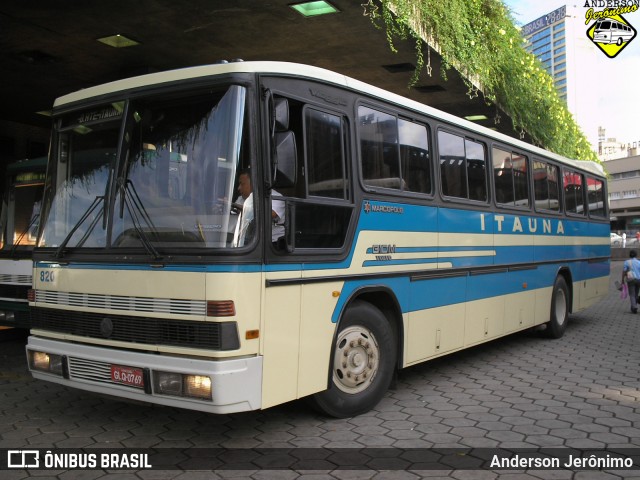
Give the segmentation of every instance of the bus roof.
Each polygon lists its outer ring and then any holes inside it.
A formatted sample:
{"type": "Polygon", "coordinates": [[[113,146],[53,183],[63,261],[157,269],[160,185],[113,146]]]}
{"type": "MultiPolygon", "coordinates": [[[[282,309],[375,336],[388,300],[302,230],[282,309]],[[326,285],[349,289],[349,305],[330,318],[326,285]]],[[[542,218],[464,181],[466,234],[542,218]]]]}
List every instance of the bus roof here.
{"type": "Polygon", "coordinates": [[[447,113],[429,106],[338,73],[314,66],[285,62],[261,61],[239,62],[223,63],[179,69],[133,77],[103,84],[74,92],[58,98],[54,103],[54,108],[91,98],[144,87],[230,73],[258,73],[288,75],[322,81],[379,98],[452,124],[456,125],[542,156],[549,157],[561,162],[603,177],[605,172],[600,164],[590,161],[577,161],[546,150],[447,113]]]}

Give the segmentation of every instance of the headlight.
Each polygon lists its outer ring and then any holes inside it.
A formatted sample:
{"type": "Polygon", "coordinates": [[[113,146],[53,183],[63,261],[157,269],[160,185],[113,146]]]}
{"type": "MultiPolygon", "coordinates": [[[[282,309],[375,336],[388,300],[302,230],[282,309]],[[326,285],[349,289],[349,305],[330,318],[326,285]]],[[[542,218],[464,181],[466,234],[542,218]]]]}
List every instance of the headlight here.
{"type": "Polygon", "coordinates": [[[63,356],[44,352],[28,350],[29,360],[30,369],[53,374],[60,376],[63,376],[63,356]]]}
{"type": "Polygon", "coordinates": [[[211,378],[207,376],[193,375],[184,375],[184,390],[185,396],[207,399],[211,399],[212,387],[211,378]]]}

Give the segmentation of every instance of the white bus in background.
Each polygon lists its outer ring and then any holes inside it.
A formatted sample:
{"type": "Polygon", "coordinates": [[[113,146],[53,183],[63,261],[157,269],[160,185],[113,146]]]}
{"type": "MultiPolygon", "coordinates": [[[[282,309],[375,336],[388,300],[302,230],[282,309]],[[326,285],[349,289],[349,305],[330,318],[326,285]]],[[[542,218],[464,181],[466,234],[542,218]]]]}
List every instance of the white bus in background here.
{"type": "Polygon", "coordinates": [[[47,157],[21,160],[8,165],[5,174],[5,181],[0,218],[0,326],[29,328],[30,324],[28,309],[28,291],[32,285],[32,252],[35,245],[43,191],[47,157]]]}

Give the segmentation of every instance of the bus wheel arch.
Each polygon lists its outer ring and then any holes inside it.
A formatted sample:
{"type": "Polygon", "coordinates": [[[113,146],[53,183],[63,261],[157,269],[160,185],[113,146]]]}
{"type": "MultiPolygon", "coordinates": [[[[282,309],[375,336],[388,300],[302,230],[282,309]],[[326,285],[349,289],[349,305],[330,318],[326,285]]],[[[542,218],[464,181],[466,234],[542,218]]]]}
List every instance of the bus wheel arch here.
{"type": "Polygon", "coordinates": [[[394,310],[400,307],[389,302],[390,294],[385,295],[379,290],[369,290],[360,292],[352,297],[343,311],[337,326],[331,351],[328,389],[314,395],[309,399],[315,408],[328,415],[340,418],[355,416],[370,410],[383,398],[387,391],[397,367],[399,336],[398,318],[394,310]]]}
{"type": "Polygon", "coordinates": [[[396,363],[397,369],[402,368],[404,329],[403,319],[400,306],[396,297],[391,291],[386,288],[370,288],[358,291],[352,298],[348,305],[355,301],[363,301],[369,303],[380,310],[391,325],[394,331],[396,350],[396,363]]]}

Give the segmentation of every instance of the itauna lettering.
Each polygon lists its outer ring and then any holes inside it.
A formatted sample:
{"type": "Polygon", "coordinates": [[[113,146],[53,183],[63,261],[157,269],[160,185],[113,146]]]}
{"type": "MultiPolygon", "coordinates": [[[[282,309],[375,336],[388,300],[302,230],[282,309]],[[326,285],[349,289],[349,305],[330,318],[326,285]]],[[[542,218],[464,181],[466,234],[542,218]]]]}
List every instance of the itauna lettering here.
{"type": "MultiPolygon", "coordinates": [[[[562,220],[555,220],[543,218],[526,217],[522,220],[519,216],[507,217],[503,215],[494,215],[492,219],[495,226],[496,232],[542,234],[561,235],[565,234],[564,228],[562,220]]],[[[481,231],[486,231],[488,224],[492,220],[487,220],[485,214],[480,214],[481,231]]]]}

